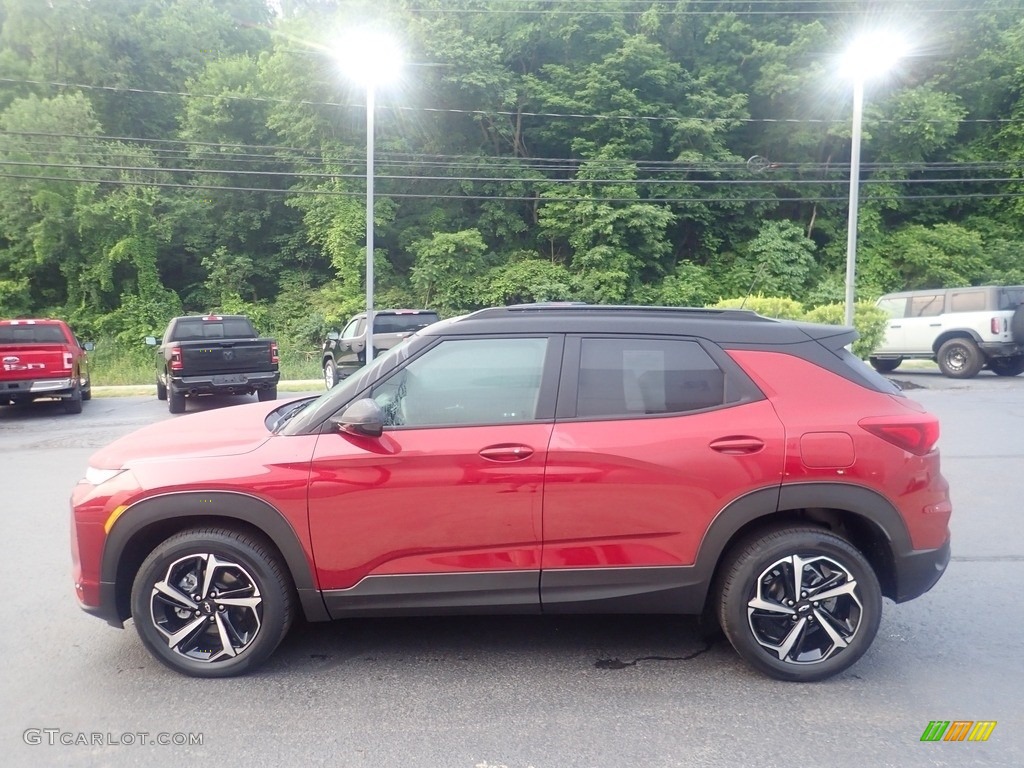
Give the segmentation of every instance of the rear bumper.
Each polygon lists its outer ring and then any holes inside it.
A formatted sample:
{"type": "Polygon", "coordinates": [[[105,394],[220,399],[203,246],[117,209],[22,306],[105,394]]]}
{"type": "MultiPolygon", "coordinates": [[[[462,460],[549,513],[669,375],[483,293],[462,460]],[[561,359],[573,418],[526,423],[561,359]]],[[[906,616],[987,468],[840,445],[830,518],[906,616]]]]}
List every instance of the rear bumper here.
{"type": "Polygon", "coordinates": [[[1011,342],[983,342],[978,345],[985,353],[989,357],[1012,357],[1024,353],[1024,346],[1011,342]]]}
{"type": "Polygon", "coordinates": [[[69,394],[74,390],[77,380],[70,377],[65,378],[45,379],[32,379],[0,382],[0,397],[15,399],[33,399],[37,397],[54,397],[69,394]]]}
{"type": "Polygon", "coordinates": [[[168,388],[174,391],[192,395],[217,394],[247,394],[258,390],[276,387],[280,378],[280,371],[269,371],[265,372],[242,373],[219,376],[195,376],[171,377],[168,388]]]}
{"type": "Polygon", "coordinates": [[[941,547],[931,550],[915,550],[901,557],[896,563],[896,594],[893,600],[898,603],[913,599],[927,592],[936,584],[948,565],[951,555],[950,541],[948,538],[941,547]]]}

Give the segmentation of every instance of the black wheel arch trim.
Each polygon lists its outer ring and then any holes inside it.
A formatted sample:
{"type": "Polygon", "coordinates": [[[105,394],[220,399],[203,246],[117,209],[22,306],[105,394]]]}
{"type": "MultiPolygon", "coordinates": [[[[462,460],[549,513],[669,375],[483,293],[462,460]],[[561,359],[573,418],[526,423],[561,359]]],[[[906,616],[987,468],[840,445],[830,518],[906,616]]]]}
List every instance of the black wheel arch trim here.
{"type": "Polygon", "coordinates": [[[237,520],[259,530],[281,553],[308,621],[324,621],[329,619],[322,595],[317,586],[303,547],[292,526],[283,515],[266,501],[241,492],[217,490],[170,493],[148,498],[130,506],[119,517],[106,537],[101,564],[101,611],[109,623],[119,627],[130,613],[130,584],[118,586],[119,572],[125,562],[124,554],[138,537],[153,526],[179,520],[187,526],[189,518],[207,525],[218,518],[237,520]]]}
{"type": "Polygon", "coordinates": [[[936,339],[932,346],[933,353],[937,354],[942,345],[951,340],[956,338],[969,339],[974,342],[976,346],[981,344],[983,340],[977,332],[969,328],[956,328],[943,331],[936,339]]]}

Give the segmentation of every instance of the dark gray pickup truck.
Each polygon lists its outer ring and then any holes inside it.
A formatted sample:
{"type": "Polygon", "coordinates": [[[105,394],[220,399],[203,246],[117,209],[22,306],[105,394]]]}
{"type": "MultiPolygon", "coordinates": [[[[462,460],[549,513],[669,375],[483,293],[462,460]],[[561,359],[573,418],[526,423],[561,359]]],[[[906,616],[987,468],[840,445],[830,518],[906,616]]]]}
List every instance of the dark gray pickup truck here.
{"type": "Polygon", "coordinates": [[[146,344],[157,347],[156,364],[157,399],[168,401],[170,413],[183,413],[186,406],[185,398],[209,394],[257,394],[260,401],[275,400],[280,376],[278,343],[273,339],[260,337],[247,317],[238,315],[179,316],[170,321],[161,339],[146,337],[146,344]]]}
{"type": "MultiPolygon", "coordinates": [[[[327,389],[331,389],[334,385],[365,364],[366,313],[362,312],[352,317],[341,332],[331,331],[322,342],[321,364],[327,389]]],[[[438,321],[439,317],[435,311],[423,309],[386,309],[374,311],[374,325],[373,340],[374,356],[393,347],[406,338],[423,328],[438,321]]]]}

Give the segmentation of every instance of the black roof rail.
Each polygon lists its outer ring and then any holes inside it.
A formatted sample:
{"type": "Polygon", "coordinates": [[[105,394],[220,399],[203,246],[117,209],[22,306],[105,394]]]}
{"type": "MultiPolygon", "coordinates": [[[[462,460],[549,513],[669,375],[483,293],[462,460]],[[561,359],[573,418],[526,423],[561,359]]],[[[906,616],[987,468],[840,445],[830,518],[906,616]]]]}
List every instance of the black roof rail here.
{"type": "Polygon", "coordinates": [[[719,319],[774,322],[771,318],[760,316],[751,310],[661,306],[588,304],[583,302],[539,302],[481,309],[466,317],[481,318],[495,317],[517,313],[586,314],[652,314],[684,316],[694,319],[719,319]]]}

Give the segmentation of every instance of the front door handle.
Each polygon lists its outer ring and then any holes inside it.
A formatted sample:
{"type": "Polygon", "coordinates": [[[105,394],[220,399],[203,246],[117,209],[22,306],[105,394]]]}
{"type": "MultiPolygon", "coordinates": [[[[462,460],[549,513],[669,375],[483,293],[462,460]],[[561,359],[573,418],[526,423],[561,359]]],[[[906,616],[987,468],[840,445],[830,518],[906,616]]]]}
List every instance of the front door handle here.
{"type": "Polygon", "coordinates": [[[534,453],[533,449],[525,445],[519,444],[503,444],[486,447],[480,450],[478,455],[487,460],[497,462],[515,462],[524,460],[530,457],[534,453]]]}
{"type": "Polygon", "coordinates": [[[710,443],[710,447],[714,450],[727,455],[747,455],[759,452],[765,447],[765,442],[758,438],[747,436],[731,436],[714,440],[710,443]]]}

